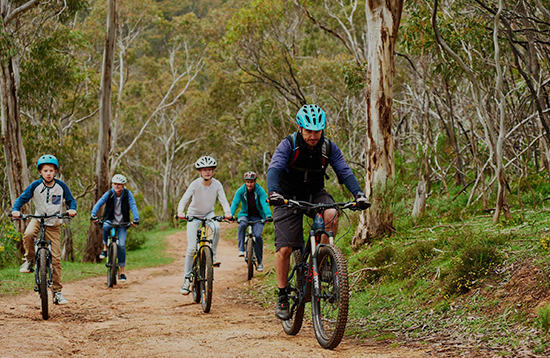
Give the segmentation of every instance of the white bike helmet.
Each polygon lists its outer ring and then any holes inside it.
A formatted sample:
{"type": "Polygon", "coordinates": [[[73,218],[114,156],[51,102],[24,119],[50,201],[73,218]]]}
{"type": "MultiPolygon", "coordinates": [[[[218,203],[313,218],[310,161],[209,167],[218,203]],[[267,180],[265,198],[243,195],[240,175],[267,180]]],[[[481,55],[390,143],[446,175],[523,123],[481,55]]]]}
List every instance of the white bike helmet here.
{"type": "Polygon", "coordinates": [[[127,179],[124,175],[120,174],[115,174],[112,179],[111,182],[111,183],[116,184],[125,184],[127,183],[127,179]]]}
{"type": "Polygon", "coordinates": [[[207,168],[215,168],[217,167],[217,163],[215,159],[209,156],[201,156],[195,163],[195,165],[196,169],[207,168]]]}

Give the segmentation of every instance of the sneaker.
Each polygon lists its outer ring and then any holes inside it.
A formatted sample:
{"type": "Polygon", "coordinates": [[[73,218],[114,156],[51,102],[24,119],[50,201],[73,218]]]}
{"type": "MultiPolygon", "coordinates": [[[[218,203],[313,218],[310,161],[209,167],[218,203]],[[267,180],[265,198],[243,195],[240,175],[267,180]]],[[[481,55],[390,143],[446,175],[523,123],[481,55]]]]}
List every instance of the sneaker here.
{"type": "Polygon", "coordinates": [[[103,250],[99,256],[100,259],[103,259],[107,257],[107,251],[105,250],[103,250]]]}
{"type": "Polygon", "coordinates": [[[20,272],[23,273],[30,273],[34,271],[33,266],[34,266],[31,262],[27,261],[26,261],[21,265],[20,270],[20,272]]]}
{"type": "Polygon", "coordinates": [[[64,297],[61,292],[55,292],[53,296],[53,303],[57,305],[69,304],[68,303],[68,302],[64,297]]]}
{"type": "Polygon", "coordinates": [[[126,281],[127,279],[125,274],[121,274],[119,278],[120,281],[126,281]]]}
{"type": "Polygon", "coordinates": [[[262,272],[264,268],[263,263],[259,263],[261,264],[258,264],[256,269],[258,272],[262,272]]]}
{"type": "Polygon", "coordinates": [[[243,251],[239,251],[239,255],[237,256],[242,257],[244,257],[245,256],[245,252],[243,251]]]}
{"type": "Polygon", "coordinates": [[[279,296],[277,300],[277,304],[276,306],[275,313],[276,317],[282,320],[288,320],[292,317],[291,316],[289,308],[289,303],[288,296],[279,296]]]}
{"type": "Polygon", "coordinates": [[[188,295],[191,291],[190,289],[190,285],[191,283],[190,278],[185,278],[184,282],[181,288],[180,289],[180,293],[184,295],[188,295]]]}
{"type": "Polygon", "coordinates": [[[221,261],[217,260],[215,256],[213,258],[213,267],[220,267],[221,263],[221,261]]]}

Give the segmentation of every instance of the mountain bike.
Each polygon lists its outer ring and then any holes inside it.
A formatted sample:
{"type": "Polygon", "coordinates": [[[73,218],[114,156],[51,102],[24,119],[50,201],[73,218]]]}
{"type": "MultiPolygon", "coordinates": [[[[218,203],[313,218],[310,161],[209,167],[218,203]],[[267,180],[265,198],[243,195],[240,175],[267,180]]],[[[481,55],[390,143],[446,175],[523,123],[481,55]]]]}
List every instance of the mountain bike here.
{"type": "Polygon", "coordinates": [[[208,239],[207,232],[207,223],[214,221],[223,222],[230,222],[222,216],[218,216],[211,218],[198,218],[190,216],[185,219],[189,222],[197,220],[201,222],[201,225],[197,231],[196,242],[196,250],[193,259],[191,282],[192,287],[191,289],[194,302],[201,303],[203,312],[208,313],[211,307],[213,292],[214,269],[213,262],[212,240],[208,239]]]}
{"type": "Polygon", "coordinates": [[[49,317],[48,294],[48,288],[53,285],[52,272],[52,264],[51,241],[45,240],[46,220],[51,218],[62,219],[72,219],[67,213],[55,213],[53,214],[45,214],[41,215],[23,214],[18,218],[12,217],[12,220],[25,220],[33,218],[39,220],[40,226],[40,232],[35,241],[35,266],[34,270],[35,274],[35,284],[34,291],[39,293],[41,302],[42,318],[46,321],[49,317]]]}
{"type": "Polygon", "coordinates": [[[108,245],[106,266],[107,268],[107,287],[113,287],[117,282],[117,277],[119,269],[118,260],[118,229],[122,227],[126,228],[131,226],[133,224],[128,222],[124,222],[116,224],[109,221],[98,220],[97,223],[101,228],[107,222],[111,227],[110,233],[107,241],[108,245]]]}
{"type": "Polygon", "coordinates": [[[334,244],[334,235],[332,231],[326,231],[322,212],[327,209],[336,209],[341,212],[343,209],[362,210],[355,207],[355,202],[342,203],[314,204],[308,202],[291,200],[285,200],[283,207],[293,208],[302,213],[315,214],[309,233],[309,237],[304,247],[293,251],[290,261],[290,269],[287,288],[290,306],[291,319],[282,321],[283,330],[289,335],[295,335],[300,331],[303,321],[306,302],[311,302],[313,324],[316,337],[319,343],[323,348],[332,349],[339,345],[343,337],[347,322],[349,298],[349,287],[347,269],[347,260],[339,247],[334,244]],[[329,244],[321,244],[321,237],[325,233],[329,238],[329,244]]]}
{"type": "MultiPolygon", "coordinates": [[[[273,220],[268,220],[264,219],[252,221],[247,221],[240,217],[237,221],[238,223],[242,222],[246,222],[247,226],[244,245],[245,245],[245,261],[247,264],[247,280],[251,280],[254,274],[254,267],[258,264],[256,255],[255,251],[256,243],[256,238],[253,233],[253,225],[257,223],[263,224],[273,220]]],[[[264,248],[259,248],[260,250],[264,248]]]]}

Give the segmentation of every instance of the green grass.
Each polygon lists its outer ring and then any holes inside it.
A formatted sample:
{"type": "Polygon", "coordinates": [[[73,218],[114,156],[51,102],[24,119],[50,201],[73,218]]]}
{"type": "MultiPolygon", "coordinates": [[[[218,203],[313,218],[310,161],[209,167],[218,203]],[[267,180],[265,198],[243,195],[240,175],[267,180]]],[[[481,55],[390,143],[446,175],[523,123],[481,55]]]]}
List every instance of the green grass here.
{"type": "MultiPolygon", "coordinates": [[[[547,202],[543,200],[547,195],[536,194],[536,207],[532,207],[531,193],[523,193],[524,210],[520,208],[516,195],[510,195],[508,201],[512,208],[512,219],[506,220],[502,216],[498,224],[493,224],[491,214],[483,210],[480,201],[466,208],[467,195],[463,194],[453,201],[443,193],[431,195],[425,215],[417,219],[411,216],[414,189],[407,195],[401,188],[391,195],[399,197],[399,203],[389,205],[394,215],[394,233],[390,236],[373,240],[367,245],[357,248],[352,247],[352,239],[357,221],[356,214],[350,214],[351,231],[337,243],[348,259],[348,269],[351,292],[347,334],[368,339],[388,341],[397,344],[413,341],[421,344],[432,339],[436,335],[451,336],[459,342],[476,337],[480,348],[493,349],[496,355],[515,355],[526,349],[538,354],[550,354],[547,331],[549,316],[545,310],[536,311],[550,293],[550,234],[547,202]],[[359,269],[372,267],[380,270],[360,273],[359,269]],[[538,274],[531,269],[538,268],[538,274]]],[[[275,274],[264,276],[251,293],[261,304],[273,306],[276,298],[275,274]]],[[[338,237],[346,232],[349,222],[342,216],[338,237]]],[[[455,189],[448,195],[452,199],[459,191],[455,189]]],[[[489,205],[494,205],[494,198],[489,197],[489,205]]],[[[435,185],[431,190],[436,194],[439,188],[435,185]]],[[[548,192],[550,185],[543,183],[548,192]]]]}
{"type": "MultiPolygon", "coordinates": [[[[158,230],[145,233],[148,239],[145,244],[141,249],[127,252],[127,270],[164,265],[173,262],[174,258],[168,257],[164,251],[166,247],[166,236],[171,235],[181,229],[169,229],[164,231],[158,230]]],[[[27,274],[19,273],[19,266],[12,266],[0,270],[0,296],[13,295],[23,292],[32,291],[34,286],[34,274],[27,274]]],[[[80,280],[85,278],[105,275],[106,271],[104,262],[95,264],[91,263],[75,262],[65,262],[62,262],[62,277],[63,283],[80,280]]]]}

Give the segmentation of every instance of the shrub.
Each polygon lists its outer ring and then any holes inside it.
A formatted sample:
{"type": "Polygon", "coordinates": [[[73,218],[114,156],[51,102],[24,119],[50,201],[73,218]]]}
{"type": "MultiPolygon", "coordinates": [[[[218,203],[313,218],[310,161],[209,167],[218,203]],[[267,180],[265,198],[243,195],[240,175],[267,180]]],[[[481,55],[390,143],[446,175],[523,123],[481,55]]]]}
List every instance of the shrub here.
{"type": "MultiPolygon", "coordinates": [[[[367,260],[368,267],[381,268],[387,266],[393,262],[396,255],[396,250],[391,246],[384,246],[374,254],[374,256],[367,260]]],[[[387,269],[383,269],[385,270],[367,271],[366,278],[370,283],[378,279],[384,275],[387,271],[387,269]]]]}
{"type": "Polygon", "coordinates": [[[537,310],[537,317],[538,315],[537,321],[540,327],[544,334],[544,336],[548,335],[548,333],[550,326],[550,305],[547,305],[543,307],[539,307],[537,310]]]}
{"type": "Polygon", "coordinates": [[[128,251],[132,251],[137,250],[141,248],[146,244],[147,238],[145,233],[139,231],[135,231],[131,232],[129,230],[126,242],[126,250],[128,251]]]}
{"type": "Polygon", "coordinates": [[[14,225],[8,222],[6,223],[0,224],[0,269],[8,266],[18,264],[17,249],[17,242],[21,240],[21,235],[14,226],[14,225]]]}
{"type": "Polygon", "coordinates": [[[486,276],[492,270],[502,262],[502,258],[495,247],[481,244],[474,244],[474,245],[466,247],[460,256],[453,259],[453,263],[449,274],[445,276],[445,295],[447,298],[455,294],[468,293],[478,280],[486,276]]]}

